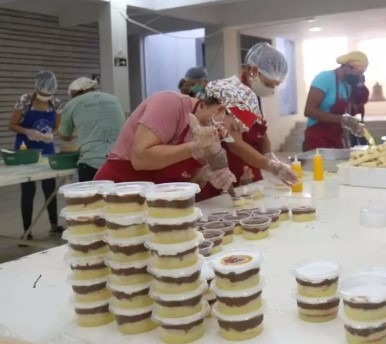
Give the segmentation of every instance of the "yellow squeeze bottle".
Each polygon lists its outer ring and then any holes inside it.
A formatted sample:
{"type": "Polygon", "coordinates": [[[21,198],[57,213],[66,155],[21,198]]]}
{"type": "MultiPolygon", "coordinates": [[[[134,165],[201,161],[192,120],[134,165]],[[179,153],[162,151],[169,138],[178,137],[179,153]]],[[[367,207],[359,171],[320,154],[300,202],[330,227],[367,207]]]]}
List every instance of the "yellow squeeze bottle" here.
{"type": "Polygon", "coordinates": [[[320,153],[318,149],[317,148],[316,153],[313,158],[313,173],[314,181],[323,181],[324,179],[324,162],[323,157],[320,153]]]}
{"type": "Polygon", "coordinates": [[[25,143],[23,142],[25,141],[23,141],[19,148],[19,150],[27,150],[27,147],[25,143]]]}
{"type": "Polygon", "coordinates": [[[297,156],[295,156],[295,160],[292,162],[291,167],[292,169],[296,174],[299,180],[299,183],[293,185],[292,188],[292,192],[295,193],[299,193],[303,191],[303,189],[302,174],[303,174],[301,162],[299,161],[298,160],[297,156]]]}

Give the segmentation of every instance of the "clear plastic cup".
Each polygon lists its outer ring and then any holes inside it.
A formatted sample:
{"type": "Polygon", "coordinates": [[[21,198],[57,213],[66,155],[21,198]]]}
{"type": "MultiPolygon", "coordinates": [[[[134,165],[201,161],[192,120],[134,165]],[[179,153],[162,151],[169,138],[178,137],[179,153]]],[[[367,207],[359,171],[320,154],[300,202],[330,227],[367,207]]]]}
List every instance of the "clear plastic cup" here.
{"type": "Polygon", "coordinates": [[[222,251],[223,242],[224,238],[224,232],[221,230],[207,229],[202,232],[205,239],[208,240],[212,241],[214,245],[213,244],[212,250],[212,254],[215,254],[221,251],[222,251]]]}
{"type": "Polygon", "coordinates": [[[212,241],[208,240],[204,240],[203,243],[200,244],[199,249],[199,254],[200,254],[205,257],[207,257],[211,255],[212,253],[212,249],[214,244],[212,241]]]}
{"type": "Polygon", "coordinates": [[[266,208],[268,209],[263,209],[253,212],[253,216],[257,216],[270,217],[272,221],[270,227],[270,229],[273,229],[278,227],[279,225],[280,216],[281,212],[281,209],[277,208],[266,208]]]}
{"type": "Polygon", "coordinates": [[[221,210],[216,210],[210,213],[207,218],[208,218],[208,222],[212,222],[221,220],[224,216],[228,215],[233,213],[233,211],[229,210],[223,210],[219,209],[221,210]]]}
{"type": "Polygon", "coordinates": [[[242,234],[244,239],[249,240],[260,240],[265,238],[269,236],[269,228],[272,221],[270,217],[251,217],[240,221],[243,232],[242,234]]]}
{"type": "Polygon", "coordinates": [[[217,221],[215,222],[211,222],[207,224],[204,226],[204,230],[220,230],[224,232],[223,244],[225,245],[230,243],[233,241],[233,237],[235,224],[234,222],[226,221],[217,221]]]}

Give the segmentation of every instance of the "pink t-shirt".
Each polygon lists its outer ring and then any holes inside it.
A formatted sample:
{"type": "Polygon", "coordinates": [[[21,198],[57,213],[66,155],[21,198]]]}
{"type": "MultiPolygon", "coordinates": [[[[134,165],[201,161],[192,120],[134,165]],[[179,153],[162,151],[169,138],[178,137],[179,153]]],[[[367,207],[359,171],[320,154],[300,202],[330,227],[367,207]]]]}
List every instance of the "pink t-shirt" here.
{"type": "MultiPolygon", "coordinates": [[[[160,92],[146,99],[140,104],[126,121],[114,145],[112,150],[108,156],[108,159],[115,160],[131,160],[131,152],[134,135],[139,124],[143,125],[150,130],[165,144],[175,144],[188,124],[188,116],[193,110],[191,97],[174,92],[160,92]]],[[[184,141],[189,141],[192,137],[189,135],[184,141]]]]}

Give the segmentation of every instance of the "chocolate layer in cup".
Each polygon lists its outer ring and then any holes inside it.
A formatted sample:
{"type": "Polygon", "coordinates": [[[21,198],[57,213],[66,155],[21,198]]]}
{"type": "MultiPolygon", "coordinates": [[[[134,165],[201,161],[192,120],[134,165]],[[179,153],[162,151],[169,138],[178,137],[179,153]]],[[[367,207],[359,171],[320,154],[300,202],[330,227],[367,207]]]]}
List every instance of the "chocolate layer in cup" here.
{"type": "Polygon", "coordinates": [[[104,304],[104,305],[92,308],[77,308],[75,305],[75,310],[76,314],[81,315],[90,315],[102,313],[109,313],[109,305],[108,303],[104,304]]]}
{"type": "Polygon", "coordinates": [[[316,212],[316,209],[312,207],[305,206],[301,206],[299,207],[295,207],[291,209],[293,215],[311,214],[312,214],[316,212]]]}
{"type": "Polygon", "coordinates": [[[227,279],[232,282],[240,282],[249,278],[255,275],[259,274],[260,269],[258,268],[254,268],[238,274],[234,272],[233,272],[226,274],[220,272],[215,270],[215,275],[218,277],[225,279],[227,279]]]}
{"type": "Polygon", "coordinates": [[[112,274],[119,276],[129,276],[141,274],[147,274],[147,268],[145,265],[144,267],[138,268],[134,267],[124,268],[116,269],[118,268],[111,268],[111,270],[112,274]]]}
{"type": "Polygon", "coordinates": [[[115,318],[118,325],[123,325],[129,323],[134,323],[147,319],[151,318],[152,312],[150,311],[151,312],[141,313],[143,314],[134,315],[130,316],[126,315],[115,314],[115,318]]]}
{"type": "Polygon", "coordinates": [[[83,294],[87,294],[95,292],[100,291],[106,288],[106,282],[101,282],[96,284],[90,285],[82,285],[84,286],[78,285],[73,285],[72,288],[75,293],[85,295],[83,294]]]}
{"type": "Polygon", "coordinates": [[[273,223],[278,222],[280,217],[281,211],[281,209],[279,208],[271,208],[264,210],[260,210],[253,213],[253,215],[258,217],[259,216],[270,217],[273,223]]]}
{"type": "Polygon", "coordinates": [[[141,205],[144,205],[146,200],[144,199],[146,198],[139,194],[131,194],[123,195],[113,194],[109,194],[105,196],[105,202],[110,203],[137,203],[141,205]]]}
{"type": "Polygon", "coordinates": [[[243,230],[247,232],[256,233],[267,231],[269,228],[271,223],[271,219],[268,217],[253,217],[248,219],[242,220],[241,225],[243,230]]]}
{"type": "Polygon", "coordinates": [[[80,217],[76,219],[67,218],[66,221],[67,226],[70,227],[80,226],[87,225],[93,225],[96,227],[104,228],[106,224],[106,220],[98,216],[94,216],[96,217],[80,217]]]}
{"type": "Polygon", "coordinates": [[[239,211],[241,212],[237,212],[234,214],[230,214],[223,217],[223,220],[226,221],[234,222],[236,225],[240,225],[240,221],[247,218],[251,216],[251,214],[244,211],[243,212],[239,211]],[[234,216],[235,215],[237,216],[234,216]]]}
{"type": "Polygon", "coordinates": [[[179,277],[170,277],[160,276],[154,275],[155,279],[160,282],[166,283],[179,284],[183,284],[196,282],[200,277],[201,272],[199,271],[197,271],[192,274],[187,276],[179,277]]]}
{"type": "Polygon", "coordinates": [[[222,297],[218,295],[217,294],[217,299],[220,303],[221,302],[230,307],[240,307],[245,305],[261,296],[262,292],[261,290],[258,292],[248,296],[242,297],[222,297]]]}
{"type": "Polygon", "coordinates": [[[65,202],[67,206],[81,205],[85,207],[88,205],[101,201],[103,201],[103,195],[98,193],[96,194],[91,196],[79,197],[65,197],[65,202]]]}
{"type": "Polygon", "coordinates": [[[145,288],[145,289],[134,292],[129,294],[125,292],[114,290],[112,290],[112,295],[119,300],[129,300],[135,297],[140,296],[144,296],[149,295],[149,292],[150,288],[145,288]]]}
{"type": "Polygon", "coordinates": [[[344,304],[351,308],[355,309],[370,310],[375,310],[380,309],[384,307],[386,307],[386,301],[376,303],[374,302],[355,302],[351,301],[343,300],[344,304]]]}
{"type": "Polygon", "coordinates": [[[224,233],[222,231],[218,230],[204,230],[203,234],[205,239],[208,240],[212,241],[214,245],[213,246],[213,247],[220,246],[223,242],[224,233]]]}
{"type": "Polygon", "coordinates": [[[178,231],[190,229],[196,227],[196,221],[188,221],[190,222],[186,222],[179,224],[154,224],[156,223],[149,224],[149,228],[152,233],[158,233],[174,231],[178,231]]]}
{"type": "Polygon", "coordinates": [[[155,299],[155,303],[156,303],[159,305],[166,307],[192,307],[197,305],[201,302],[202,298],[202,295],[199,295],[192,298],[184,300],[178,301],[167,301],[159,299],[155,299]]]}
{"type": "Polygon", "coordinates": [[[68,243],[69,246],[72,250],[77,251],[84,253],[88,253],[88,252],[97,250],[102,248],[106,246],[106,244],[103,240],[99,240],[88,244],[80,244],[68,243]]]}
{"type": "Polygon", "coordinates": [[[262,315],[258,315],[258,316],[242,321],[225,321],[219,318],[217,319],[220,327],[225,330],[233,330],[239,332],[245,331],[251,329],[258,327],[263,321],[264,316],[262,315]]]}
{"type": "Polygon", "coordinates": [[[220,230],[224,232],[224,236],[226,236],[233,235],[233,231],[235,224],[234,222],[228,221],[214,221],[216,222],[211,222],[207,223],[204,227],[204,230],[220,230]]]}
{"type": "Polygon", "coordinates": [[[344,325],[346,331],[352,335],[355,336],[363,337],[364,338],[386,331],[386,323],[379,326],[371,326],[367,328],[356,328],[351,326],[347,324],[344,325]]]}
{"type": "Polygon", "coordinates": [[[205,257],[207,257],[211,255],[211,251],[214,244],[212,241],[208,240],[204,240],[204,242],[200,244],[199,249],[199,254],[200,254],[205,257]]]}
{"type": "Polygon", "coordinates": [[[119,253],[123,254],[127,256],[133,255],[139,253],[148,251],[143,242],[142,244],[138,244],[126,246],[121,246],[117,245],[109,244],[109,249],[110,247],[111,252],[115,253],[119,253]]]}
{"type": "Polygon", "coordinates": [[[330,286],[334,284],[335,283],[337,283],[339,278],[337,276],[336,278],[330,279],[326,279],[322,281],[318,282],[311,282],[303,280],[299,278],[296,278],[296,281],[299,285],[307,287],[319,287],[330,286]]]}
{"type": "Polygon", "coordinates": [[[106,268],[106,266],[104,262],[99,262],[94,264],[90,264],[80,265],[71,263],[70,266],[71,266],[71,270],[76,271],[87,271],[106,268]]]}
{"type": "Polygon", "coordinates": [[[336,298],[323,303],[308,303],[298,300],[297,299],[297,303],[298,307],[303,309],[310,310],[328,310],[339,306],[340,300],[339,298],[336,298]]]}
{"type": "Polygon", "coordinates": [[[183,209],[193,207],[195,203],[195,198],[194,196],[187,199],[179,200],[167,200],[163,199],[149,200],[147,201],[148,207],[155,208],[168,208],[183,209]]]}
{"type": "Polygon", "coordinates": [[[116,223],[108,221],[106,221],[106,228],[110,230],[131,229],[129,228],[132,227],[140,225],[141,224],[134,223],[136,224],[127,225],[123,225],[116,223]]]}
{"type": "Polygon", "coordinates": [[[160,326],[165,329],[168,330],[175,330],[187,332],[194,328],[195,327],[201,325],[204,321],[204,319],[200,319],[193,322],[185,324],[162,324],[161,322],[160,326]]]}
{"type": "Polygon", "coordinates": [[[224,216],[226,216],[230,214],[232,214],[232,212],[227,210],[218,210],[213,212],[209,215],[208,216],[208,222],[212,222],[221,220],[224,216]]]}

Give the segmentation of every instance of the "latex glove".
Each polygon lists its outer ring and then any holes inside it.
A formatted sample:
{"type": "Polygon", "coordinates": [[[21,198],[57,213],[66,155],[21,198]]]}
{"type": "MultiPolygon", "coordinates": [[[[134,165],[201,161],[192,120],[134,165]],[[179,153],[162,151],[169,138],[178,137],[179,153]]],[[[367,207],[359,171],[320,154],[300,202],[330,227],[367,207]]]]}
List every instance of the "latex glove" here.
{"type": "Polygon", "coordinates": [[[33,129],[25,129],[25,134],[28,138],[29,140],[34,141],[42,141],[43,137],[42,138],[42,133],[40,131],[33,129]]]}
{"type": "Polygon", "coordinates": [[[216,155],[221,151],[222,147],[220,142],[215,142],[211,145],[207,147],[202,147],[202,143],[201,143],[196,139],[194,139],[191,143],[191,149],[192,157],[197,160],[204,160],[208,157],[211,156],[216,155]]]}
{"type": "Polygon", "coordinates": [[[264,156],[271,160],[278,161],[280,161],[273,152],[268,152],[270,153],[266,153],[264,156]]]}
{"type": "Polygon", "coordinates": [[[242,185],[246,185],[254,182],[254,175],[252,169],[248,166],[244,166],[243,169],[243,173],[240,178],[239,184],[242,185]]]}
{"type": "Polygon", "coordinates": [[[359,137],[363,137],[364,135],[364,126],[357,118],[352,116],[348,114],[344,114],[341,119],[341,123],[344,128],[348,130],[354,135],[359,137]]]}
{"type": "MultiPolygon", "coordinates": [[[[292,171],[290,166],[279,161],[271,160],[268,163],[267,172],[268,172],[272,175],[280,180],[280,181],[289,186],[296,184],[298,182],[298,178],[296,174],[292,171]]],[[[268,175],[263,179],[270,179],[268,175]]]]}
{"type": "Polygon", "coordinates": [[[54,139],[54,137],[52,133],[42,133],[41,135],[42,139],[41,140],[45,143],[52,143],[54,139]]]}
{"type": "Polygon", "coordinates": [[[228,169],[230,168],[225,168],[214,171],[212,171],[209,167],[207,170],[207,178],[211,185],[212,184],[216,189],[220,189],[227,192],[230,188],[232,184],[236,182],[236,178],[234,174],[228,169]]]}

